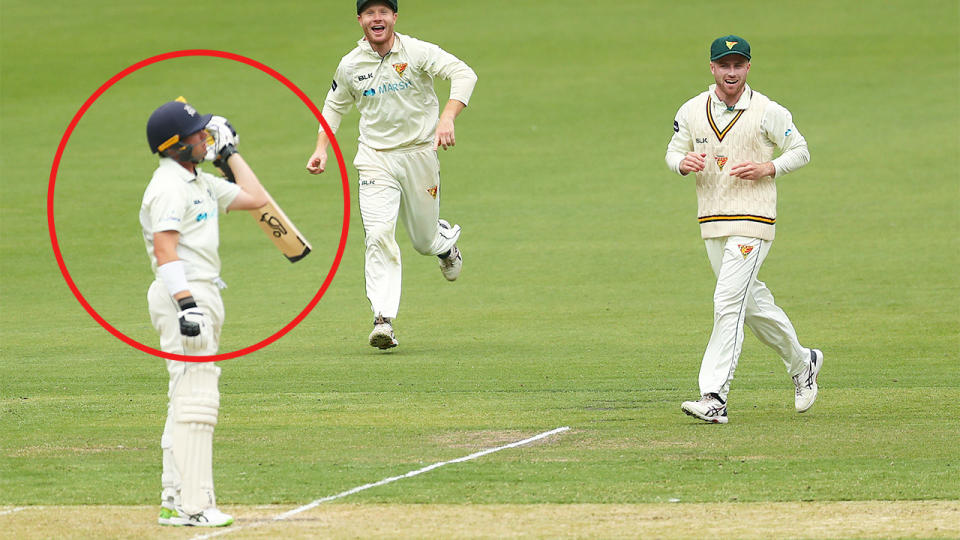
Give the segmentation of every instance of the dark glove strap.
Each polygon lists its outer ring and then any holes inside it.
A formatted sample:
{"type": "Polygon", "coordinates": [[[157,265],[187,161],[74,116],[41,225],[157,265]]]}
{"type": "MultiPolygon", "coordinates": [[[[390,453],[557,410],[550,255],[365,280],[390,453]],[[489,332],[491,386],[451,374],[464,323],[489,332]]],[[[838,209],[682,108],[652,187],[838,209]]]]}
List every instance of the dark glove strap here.
{"type": "Polygon", "coordinates": [[[179,307],[181,311],[191,308],[195,308],[198,307],[193,296],[188,296],[178,300],[179,307]]]}
{"type": "Polygon", "coordinates": [[[232,170],[227,163],[230,156],[237,153],[235,146],[231,144],[227,144],[218,154],[218,158],[212,163],[223,171],[228,181],[235,183],[235,177],[232,170]]]}

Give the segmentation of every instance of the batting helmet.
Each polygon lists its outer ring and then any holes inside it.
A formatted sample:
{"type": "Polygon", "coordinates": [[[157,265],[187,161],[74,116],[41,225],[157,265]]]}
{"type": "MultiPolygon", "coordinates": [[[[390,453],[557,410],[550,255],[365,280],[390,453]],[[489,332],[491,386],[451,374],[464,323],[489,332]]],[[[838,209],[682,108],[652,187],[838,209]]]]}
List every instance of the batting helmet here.
{"type": "Polygon", "coordinates": [[[212,114],[201,115],[191,106],[185,102],[171,101],[157,108],[151,115],[147,123],[147,137],[150,148],[153,153],[163,152],[168,149],[172,150],[172,156],[182,161],[191,161],[193,146],[181,142],[184,138],[203,129],[211,119],[212,114]]]}

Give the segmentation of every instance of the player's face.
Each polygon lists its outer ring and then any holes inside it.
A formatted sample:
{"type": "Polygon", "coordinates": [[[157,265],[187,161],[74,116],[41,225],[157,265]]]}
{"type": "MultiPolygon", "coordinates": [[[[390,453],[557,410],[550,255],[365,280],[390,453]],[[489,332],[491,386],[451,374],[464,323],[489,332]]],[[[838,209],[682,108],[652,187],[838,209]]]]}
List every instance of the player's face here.
{"type": "Polygon", "coordinates": [[[717,86],[717,92],[720,97],[734,98],[738,98],[742,92],[744,88],[750,67],[750,63],[747,58],[738,54],[730,54],[710,63],[710,69],[715,78],[717,86]]]}
{"type": "Polygon", "coordinates": [[[207,149],[207,140],[208,134],[206,130],[201,130],[186,137],[183,141],[184,144],[193,144],[192,156],[195,162],[201,161],[205,156],[207,149]]]}
{"type": "Polygon", "coordinates": [[[358,16],[358,20],[363,30],[367,40],[372,46],[387,44],[393,36],[393,31],[397,18],[397,14],[389,7],[385,3],[370,2],[358,16]]]}

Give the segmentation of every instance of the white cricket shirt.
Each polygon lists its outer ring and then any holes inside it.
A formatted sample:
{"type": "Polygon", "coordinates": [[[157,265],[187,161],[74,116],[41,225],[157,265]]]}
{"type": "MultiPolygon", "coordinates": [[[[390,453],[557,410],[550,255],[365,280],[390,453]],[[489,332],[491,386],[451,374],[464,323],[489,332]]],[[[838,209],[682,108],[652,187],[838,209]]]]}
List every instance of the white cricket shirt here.
{"type": "Polygon", "coordinates": [[[455,99],[467,106],[478,77],[467,64],[433,44],[395,32],[394,45],[385,57],[381,57],[364,38],[359,40],[356,48],[341,59],[325,101],[322,113],[333,131],[339,127],[341,117],[355,104],[361,115],[359,126],[359,142],[377,150],[387,150],[424,144],[433,142],[439,115],[439,102],[432,83],[435,77],[451,80],[450,99],[455,99]]]}
{"type": "Polygon", "coordinates": [[[186,280],[213,280],[219,277],[220,271],[218,214],[225,211],[240,192],[240,187],[214,175],[204,172],[198,167],[196,176],[171,158],[162,157],[145,191],[139,215],[144,240],[154,274],[157,270],[157,262],[154,250],[154,232],[175,231],[180,232],[177,255],[185,264],[186,280]]]}

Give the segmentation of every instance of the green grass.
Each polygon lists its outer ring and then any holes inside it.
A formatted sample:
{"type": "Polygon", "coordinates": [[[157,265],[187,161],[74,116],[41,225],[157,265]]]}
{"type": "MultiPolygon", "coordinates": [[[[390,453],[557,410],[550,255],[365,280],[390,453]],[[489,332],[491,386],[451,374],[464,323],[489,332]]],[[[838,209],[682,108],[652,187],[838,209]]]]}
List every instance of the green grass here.
{"type": "MultiPolygon", "coordinates": [[[[431,258],[416,256],[401,230],[405,277],[396,352],[381,355],[364,344],[371,320],[362,283],[362,234],[355,200],[348,245],[337,279],[312,314],[283,340],[245,358],[224,362],[215,455],[218,497],[229,504],[299,503],[569,424],[571,431],[544,444],[503,452],[354,495],[353,501],[396,503],[586,503],[960,499],[960,440],[954,418],[960,350],[960,188],[958,6],[953,2],[742,4],[746,18],[713,17],[712,3],[639,4],[569,0],[546,5],[493,0],[475,8],[427,0],[403,4],[398,30],[438,43],[472,65],[481,77],[470,106],[457,123],[458,148],[443,154],[443,214],[463,225],[464,274],[455,285],[444,282],[431,258]],[[692,182],[668,173],[662,159],[676,108],[711,82],[705,56],[710,39],[732,31],[748,38],[755,49],[750,84],[789,108],[810,145],[812,164],[781,181],[778,238],[761,274],[808,344],[828,354],[817,405],[805,416],[792,411],[792,386],[776,356],[748,335],[730,399],[730,425],[699,425],[680,413],[678,403],[695,395],[700,356],[709,334],[713,280],[698,233],[692,182]]],[[[98,326],[72,298],[52,257],[45,217],[47,178],[62,133],[83,101],[110,76],[148,56],[183,48],[219,48],[251,57],[282,72],[321,105],[331,74],[358,35],[348,2],[238,2],[208,24],[187,22],[183,10],[103,2],[66,5],[8,0],[2,4],[0,289],[0,504],[150,504],[159,489],[159,439],[166,408],[164,363],[119,342],[98,326]]],[[[145,344],[156,346],[144,298],[151,277],[137,222],[139,201],[154,164],[144,142],[144,121],[156,105],[183,93],[201,110],[225,114],[237,126],[246,158],[316,250],[296,266],[285,261],[243,212],[221,222],[227,320],[221,350],[230,352],[265,338],[294,317],[316,292],[335,256],[343,205],[337,176],[310,177],[302,169],[315,141],[316,121],[294,95],[258,70],[223,60],[192,58],[156,64],[117,83],[90,109],[71,138],[56,181],[55,218],[64,259],[85,297],[112,325],[145,344]]],[[[348,164],[355,154],[356,113],[350,115],[339,137],[348,164]]]]}

